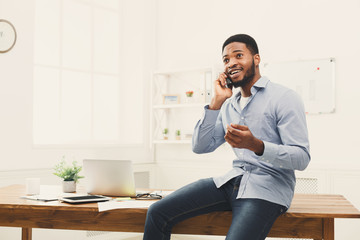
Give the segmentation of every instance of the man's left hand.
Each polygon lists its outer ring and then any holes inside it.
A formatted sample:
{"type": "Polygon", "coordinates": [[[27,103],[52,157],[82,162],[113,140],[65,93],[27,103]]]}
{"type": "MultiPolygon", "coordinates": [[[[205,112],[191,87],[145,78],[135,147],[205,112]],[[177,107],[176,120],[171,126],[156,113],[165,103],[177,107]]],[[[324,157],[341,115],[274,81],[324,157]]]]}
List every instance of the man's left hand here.
{"type": "Polygon", "coordinates": [[[258,155],[262,155],[264,151],[264,145],[263,141],[260,140],[253,136],[253,135],[247,126],[235,124],[232,124],[227,126],[227,130],[224,138],[232,147],[237,148],[243,148],[248,149],[254,152],[258,155]]]}

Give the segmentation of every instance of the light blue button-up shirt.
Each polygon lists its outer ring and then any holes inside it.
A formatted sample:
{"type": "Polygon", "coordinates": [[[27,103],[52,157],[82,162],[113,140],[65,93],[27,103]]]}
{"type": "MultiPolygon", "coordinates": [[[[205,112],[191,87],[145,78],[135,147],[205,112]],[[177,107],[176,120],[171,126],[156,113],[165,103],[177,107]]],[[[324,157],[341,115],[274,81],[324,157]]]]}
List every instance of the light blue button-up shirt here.
{"type": "Polygon", "coordinates": [[[278,84],[270,82],[266,77],[261,77],[251,88],[251,96],[243,109],[240,108],[239,101],[241,97],[240,92],[224,102],[220,110],[210,110],[206,105],[203,117],[199,121],[194,130],[192,146],[195,153],[207,153],[213,151],[225,142],[226,127],[232,123],[247,126],[255,137],[263,141],[265,146],[263,155],[259,156],[247,149],[233,148],[236,158],[233,162],[233,169],[223,176],[213,178],[218,188],[236,176],[243,175],[237,198],[252,198],[261,199],[289,207],[293,197],[296,180],[294,170],[304,170],[310,161],[309,144],[305,113],[303,104],[296,92],[278,84]]]}

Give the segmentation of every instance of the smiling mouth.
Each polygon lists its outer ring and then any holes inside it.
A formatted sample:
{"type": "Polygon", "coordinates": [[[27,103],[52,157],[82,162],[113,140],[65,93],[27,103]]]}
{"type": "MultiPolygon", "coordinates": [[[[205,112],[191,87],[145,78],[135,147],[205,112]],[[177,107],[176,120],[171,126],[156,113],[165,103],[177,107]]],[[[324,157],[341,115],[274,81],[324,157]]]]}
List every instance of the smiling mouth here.
{"type": "Polygon", "coordinates": [[[239,68],[241,69],[235,69],[228,71],[228,74],[231,76],[241,72],[242,70],[243,72],[243,68],[239,68]]]}

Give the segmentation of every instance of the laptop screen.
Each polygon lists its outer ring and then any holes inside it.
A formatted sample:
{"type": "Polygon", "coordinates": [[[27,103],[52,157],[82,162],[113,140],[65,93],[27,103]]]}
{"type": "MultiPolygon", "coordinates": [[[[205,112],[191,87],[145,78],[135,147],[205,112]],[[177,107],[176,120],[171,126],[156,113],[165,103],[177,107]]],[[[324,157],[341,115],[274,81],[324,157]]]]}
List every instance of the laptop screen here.
{"type": "Polygon", "coordinates": [[[86,189],[89,194],[99,195],[114,196],[128,196],[132,197],[136,196],[133,168],[132,167],[132,162],[129,160],[104,160],[86,159],[82,161],[85,173],[85,179],[86,189]]]}

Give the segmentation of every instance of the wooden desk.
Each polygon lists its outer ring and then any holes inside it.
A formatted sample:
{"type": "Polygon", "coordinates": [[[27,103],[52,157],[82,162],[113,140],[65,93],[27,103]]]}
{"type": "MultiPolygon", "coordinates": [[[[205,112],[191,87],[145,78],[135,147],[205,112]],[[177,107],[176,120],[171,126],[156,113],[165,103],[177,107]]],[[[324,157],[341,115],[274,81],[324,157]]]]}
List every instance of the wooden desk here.
{"type": "MultiPolygon", "coordinates": [[[[130,232],[143,232],[144,225],[147,209],[119,209],[103,212],[98,212],[97,203],[74,205],[57,202],[44,202],[21,199],[19,197],[25,195],[25,187],[22,185],[13,185],[8,187],[0,188],[0,226],[22,227],[22,240],[31,240],[32,228],[109,231],[130,232]]],[[[299,194],[294,197],[293,203],[287,213],[279,218],[275,223],[268,237],[300,238],[310,238],[318,240],[322,239],[327,240],[334,240],[334,218],[360,218],[360,212],[342,196],[338,195],[301,195],[299,194]]],[[[177,225],[173,228],[173,233],[186,234],[215,235],[225,235],[229,227],[231,220],[231,212],[217,212],[192,218],[177,225]]]]}

